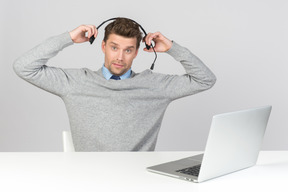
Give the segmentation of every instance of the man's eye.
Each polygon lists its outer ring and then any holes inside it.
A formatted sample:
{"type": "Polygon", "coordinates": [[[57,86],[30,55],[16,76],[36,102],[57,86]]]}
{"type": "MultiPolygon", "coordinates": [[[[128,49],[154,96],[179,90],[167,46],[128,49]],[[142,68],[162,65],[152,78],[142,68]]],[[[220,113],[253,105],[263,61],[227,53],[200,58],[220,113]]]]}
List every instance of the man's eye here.
{"type": "Polygon", "coordinates": [[[112,47],[111,46],[112,50],[117,50],[117,47],[112,47]]]}
{"type": "Polygon", "coordinates": [[[131,53],[131,51],[132,50],[128,49],[127,48],[126,53],[131,53]]]}

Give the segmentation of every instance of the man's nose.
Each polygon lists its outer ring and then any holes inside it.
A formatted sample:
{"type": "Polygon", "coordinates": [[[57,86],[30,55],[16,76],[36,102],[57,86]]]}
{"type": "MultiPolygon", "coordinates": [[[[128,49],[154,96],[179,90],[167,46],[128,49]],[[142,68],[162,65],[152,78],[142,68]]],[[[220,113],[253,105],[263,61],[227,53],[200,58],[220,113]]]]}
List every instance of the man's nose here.
{"type": "Polygon", "coordinates": [[[124,51],[123,50],[119,50],[118,52],[117,59],[122,61],[124,56],[124,51]]]}

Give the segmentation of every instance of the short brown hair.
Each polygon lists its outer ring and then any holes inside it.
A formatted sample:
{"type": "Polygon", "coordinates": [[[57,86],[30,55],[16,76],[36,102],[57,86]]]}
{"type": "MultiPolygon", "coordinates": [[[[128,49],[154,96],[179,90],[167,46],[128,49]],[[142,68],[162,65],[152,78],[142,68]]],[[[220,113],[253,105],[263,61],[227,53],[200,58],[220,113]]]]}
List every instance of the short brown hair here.
{"type": "Polygon", "coordinates": [[[133,21],[127,18],[121,18],[119,17],[114,21],[106,26],[105,29],[104,42],[106,42],[109,37],[110,34],[114,34],[119,35],[125,37],[131,38],[135,38],[136,36],[137,41],[136,46],[137,50],[140,46],[140,43],[143,37],[142,38],[142,34],[139,28],[139,25],[133,21]]]}

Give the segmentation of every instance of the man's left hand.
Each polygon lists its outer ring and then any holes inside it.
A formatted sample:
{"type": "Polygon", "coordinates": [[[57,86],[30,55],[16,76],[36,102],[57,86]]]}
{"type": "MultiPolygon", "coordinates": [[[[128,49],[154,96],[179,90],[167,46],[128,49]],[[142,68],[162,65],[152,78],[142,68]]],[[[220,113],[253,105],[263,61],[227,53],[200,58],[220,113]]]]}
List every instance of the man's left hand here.
{"type": "MultiPolygon", "coordinates": [[[[154,50],[157,52],[165,52],[169,50],[172,46],[172,41],[167,38],[159,32],[154,32],[156,33],[148,33],[144,40],[143,41],[144,43],[145,41],[147,45],[151,45],[151,42],[154,41],[155,43],[154,50]]],[[[148,50],[145,46],[144,51],[151,52],[153,52],[153,49],[151,48],[148,50]]]]}

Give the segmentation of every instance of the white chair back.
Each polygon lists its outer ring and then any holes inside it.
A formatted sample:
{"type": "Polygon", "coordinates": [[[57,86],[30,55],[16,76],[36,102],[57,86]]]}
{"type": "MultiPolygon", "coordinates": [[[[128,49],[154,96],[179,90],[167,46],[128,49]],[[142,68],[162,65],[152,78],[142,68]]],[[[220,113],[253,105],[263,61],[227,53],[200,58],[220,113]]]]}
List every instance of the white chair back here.
{"type": "Polygon", "coordinates": [[[66,152],[75,152],[74,144],[73,143],[72,136],[70,131],[63,131],[62,135],[63,137],[63,151],[66,152]]]}

